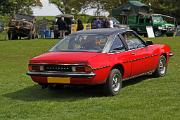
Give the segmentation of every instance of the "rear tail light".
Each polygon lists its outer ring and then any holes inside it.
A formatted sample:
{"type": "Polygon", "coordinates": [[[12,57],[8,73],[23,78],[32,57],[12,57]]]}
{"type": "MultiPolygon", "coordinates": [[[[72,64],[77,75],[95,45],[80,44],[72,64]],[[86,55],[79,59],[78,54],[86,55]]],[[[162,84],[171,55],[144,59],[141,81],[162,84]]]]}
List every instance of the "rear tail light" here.
{"type": "Polygon", "coordinates": [[[44,66],[36,65],[29,65],[28,67],[29,71],[43,71],[44,70],[44,66]]]}
{"type": "Polygon", "coordinates": [[[28,67],[29,72],[30,71],[32,71],[32,66],[30,64],[28,67]]]}
{"type": "Polygon", "coordinates": [[[72,69],[73,72],[82,72],[91,73],[92,72],[92,68],[89,66],[73,66],[72,69]]]}
{"type": "MultiPolygon", "coordinates": [[[[53,67],[52,66],[53,70],[47,70],[47,67],[43,65],[29,64],[28,68],[30,72],[31,71],[37,72],[46,71],[53,71],[54,70],[55,71],[64,72],[64,71],[66,67],[62,67],[61,65],[60,69],[61,68],[60,70],[57,66],[53,67]]],[[[93,69],[89,66],[72,66],[67,69],[71,69],[67,72],[71,72],[84,73],[89,73],[93,72],[93,69]]]]}
{"type": "Polygon", "coordinates": [[[89,66],[86,66],[85,68],[85,72],[90,73],[94,70],[89,66]]]}
{"type": "Polygon", "coordinates": [[[85,68],[83,67],[76,67],[74,68],[75,72],[85,72],[85,68]]]}

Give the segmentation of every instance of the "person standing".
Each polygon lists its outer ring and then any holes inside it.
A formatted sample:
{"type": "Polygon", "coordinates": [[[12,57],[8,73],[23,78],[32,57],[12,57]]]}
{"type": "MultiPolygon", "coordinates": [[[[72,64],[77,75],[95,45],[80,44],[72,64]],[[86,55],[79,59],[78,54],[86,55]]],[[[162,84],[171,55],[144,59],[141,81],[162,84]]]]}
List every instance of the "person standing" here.
{"type": "Polygon", "coordinates": [[[92,29],[96,29],[97,19],[95,17],[92,22],[92,29]]]}
{"type": "Polygon", "coordinates": [[[111,28],[115,27],[113,25],[113,22],[111,18],[109,18],[109,27],[111,28]]]}
{"type": "Polygon", "coordinates": [[[65,33],[67,29],[67,23],[64,21],[64,17],[60,17],[59,19],[58,17],[57,23],[60,34],[60,38],[64,38],[65,37],[65,33]]]}
{"type": "Polygon", "coordinates": [[[108,18],[105,18],[104,23],[104,28],[109,28],[110,26],[110,24],[108,18]]]}
{"type": "Polygon", "coordinates": [[[100,29],[98,28],[101,28],[101,20],[98,18],[97,17],[96,28],[100,29]]]}
{"type": "Polygon", "coordinates": [[[79,19],[77,21],[77,31],[83,30],[84,28],[82,21],[79,19]]]}

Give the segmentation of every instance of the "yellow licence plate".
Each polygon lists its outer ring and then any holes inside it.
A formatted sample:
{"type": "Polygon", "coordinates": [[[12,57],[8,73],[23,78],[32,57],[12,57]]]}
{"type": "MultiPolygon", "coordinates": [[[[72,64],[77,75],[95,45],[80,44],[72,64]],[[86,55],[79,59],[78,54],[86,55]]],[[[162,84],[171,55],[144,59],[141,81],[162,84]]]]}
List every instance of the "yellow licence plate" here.
{"type": "Polygon", "coordinates": [[[68,77],[48,77],[47,80],[48,83],[62,83],[69,84],[70,82],[70,78],[68,77]]]}

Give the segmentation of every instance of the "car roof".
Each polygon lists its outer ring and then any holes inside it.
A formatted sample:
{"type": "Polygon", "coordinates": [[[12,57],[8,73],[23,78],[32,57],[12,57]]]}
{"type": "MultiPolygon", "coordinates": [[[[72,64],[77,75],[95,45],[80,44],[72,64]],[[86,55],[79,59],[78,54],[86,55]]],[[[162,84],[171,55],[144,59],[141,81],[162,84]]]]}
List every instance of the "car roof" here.
{"type": "Polygon", "coordinates": [[[74,35],[79,34],[99,34],[110,35],[114,34],[123,33],[127,31],[131,31],[129,29],[125,28],[103,28],[99,29],[94,29],[83,31],[85,30],[82,30],[71,34],[76,34],[74,35]]]}

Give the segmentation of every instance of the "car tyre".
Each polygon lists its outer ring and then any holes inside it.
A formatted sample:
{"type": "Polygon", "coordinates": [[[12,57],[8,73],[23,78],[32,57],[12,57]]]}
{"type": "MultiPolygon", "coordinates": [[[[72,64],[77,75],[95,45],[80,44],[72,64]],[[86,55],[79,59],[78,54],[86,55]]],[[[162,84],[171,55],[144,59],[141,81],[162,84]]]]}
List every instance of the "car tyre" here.
{"type": "Polygon", "coordinates": [[[105,85],[104,86],[104,90],[106,95],[110,96],[114,96],[117,95],[120,91],[122,87],[122,77],[121,73],[118,69],[115,69],[111,70],[111,71],[105,85]]]}
{"type": "Polygon", "coordinates": [[[169,37],[173,37],[174,33],[166,33],[166,36],[169,37]]]}
{"type": "Polygon", "coordinates": [[[155,77],[162,77],[166,75],[167,69],[167,64],[166,57],[162,55],[160,58],[158,65],[158,66],[155,71],[154,74],[155,77]]]}
{"type": "Polygon", "coordinates": [[[162,36],[162,31],[158,30],[154,30],[156,31],[154,33],[155,37],[159,37],[162,36]]]}

